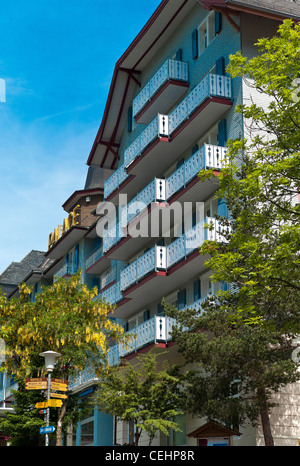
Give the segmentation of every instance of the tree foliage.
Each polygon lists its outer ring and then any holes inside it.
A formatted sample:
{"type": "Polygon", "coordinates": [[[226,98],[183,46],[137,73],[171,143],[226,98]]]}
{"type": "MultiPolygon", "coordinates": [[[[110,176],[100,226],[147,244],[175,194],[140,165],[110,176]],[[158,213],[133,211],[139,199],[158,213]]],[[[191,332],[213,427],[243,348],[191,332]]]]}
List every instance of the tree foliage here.
{"type": "Polygon", "coordinates": [[[134,364],[127,361],[118,366],[110,368],[107,372],[102,374],[101,380],[94,400],[100,410],[115,415],[120,421],[135,423],[134,444],[138,445],[143,430],[149,437],[149,445],[159,431],[169,436],[169,429],[180,430],[174,418],[181,413],[180,406],[180,395],[179,391],[180,383],[179,369],[175,366],[160,365],[158,359],[162,354],[151,351],[137,356],[134,364]]]}
{"type": "MultiPolygon", "coordinates": [[[[5,342],[5,361],[3,365],[3,369],[23,380],[27,377],[33,377],[42,376],[45,372],[43,366],[45,360],[38,355],[49,349],[58,352],[61,356],[57,361],[55,369],[58,378],[69,380],[91,365],[98,375],[105,365],[110,341],[122,340],[124,329],[107,315],[113,312],[113,308],[100,300],[96,299],[97,289],[89,290],[86,285],[81,284],[80,272],[68,280],[60,279],[51,286],[45,287],[33,302],[30,297],[31,289],[23,283],[20,287],[20,297],[9,301],[2,298],[0,313],[0,336],[5,342]]],[[[67,415],[68,398],[58,411],[57,442],[60,446],[62,429],[62,420],[67,415]]]]}
{"type": "MultiPolygon", "coordinates": [[[[222,241],[205,241],[199,252],[210,256],[205,265],[211,270],[211,281],[223,283],[222,289],[215,298],[207,300],[201,313],[191,310],[185,312],[167,309],[167,314],[177,318],[180,326],[174,333],[174,337],[187,361],[195,364],[198,369],[187,374],[186,398],[189,409],[202,415],[230,423],[236,418],[239,423],[249,418],[254,425],[261,419],[266,445],[273,445],[269,414],[274,404],[273,394],[299,379],[297,363],[292,357],[296,337],[299,333],[300,263],[300,222],[299,192],[300,180],[300,102],[297,79],[300,75],[300,25],[288,20],[282,23],[275,37],[259,39],[257,44],[258,54],[249,60],[240,53],[231,56],[228,71],[232,77],[242,79],[254,96],[253,101],[239,106],[237,110],[242,115],[246,130],[243,138],[228,141],[225,165],[218,176],[219,189],[215,197],[225,199],[229,214],[228,218],[217,216],[224,234],[222,241]],[[234,396],[233,387],[238,387],[238,396],[234,396]]],[[[216,176],[215,172],[206,170],[199,173],[200,181],[216,176]]]]}

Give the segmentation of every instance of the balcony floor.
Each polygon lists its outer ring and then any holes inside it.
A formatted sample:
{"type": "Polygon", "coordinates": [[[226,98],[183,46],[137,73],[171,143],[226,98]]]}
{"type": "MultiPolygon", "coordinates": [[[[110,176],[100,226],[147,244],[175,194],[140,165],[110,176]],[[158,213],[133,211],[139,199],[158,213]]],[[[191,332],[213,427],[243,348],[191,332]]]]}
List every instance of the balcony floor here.
{"type": "Polygon", "coordinates": [[[164,114],[168,112],[173,103],[179,100],[185,94],[189,87],[189,83],[182,81],[177,81],[173,79],[166,82],[153,98],[145,105],[135,117],[136,122],[139,124],[149,124],[152,119],[159,113],[164,114]]]}
{"type": "Polygon", "coordinates": [[[123,300],[118,303],[114,313],[114,317],[127,319],[151,303],[169,294],[182,285],[183,281],[185,282],[191,279],[197,275],[203,273],[206,269],[204,264],[209,257],[200,255],[198,249],[187,257],[170,267],[167,272],[163,271],[153,271],[123,292],[123,300]]]}

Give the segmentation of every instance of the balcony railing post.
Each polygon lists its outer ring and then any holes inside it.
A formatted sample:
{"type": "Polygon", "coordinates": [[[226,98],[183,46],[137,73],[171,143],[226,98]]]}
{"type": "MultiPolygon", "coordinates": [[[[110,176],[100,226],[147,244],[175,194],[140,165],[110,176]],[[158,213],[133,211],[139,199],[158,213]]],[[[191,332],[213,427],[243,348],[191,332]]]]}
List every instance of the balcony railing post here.
{"type": "Polygon", "coordinates": [[[165,201],[166,199],[166,180],[164,179],[155,178],[155,200],[158,201],[165,201]]]}
{"type": "Polygon", "coordinates": [[[166,339],[166,324],[165,317],[163,316],[155,316],[155,343],[158,341],[165,341],[166,339]]]}
{"type": "Polygon", "coordinates": [[[169,135],[169,119],[168,115],[158,114],[158,136],[161,137],[168,137],[169,135]]]}
{"type": "Polygon", "coordinates": [[[164,246],[157,246],[156,244],[155,251],[156,256],[155,259],[155,266],[156,270],[166,270],[167,268],[167,260],[166,247],[164,246]]]}

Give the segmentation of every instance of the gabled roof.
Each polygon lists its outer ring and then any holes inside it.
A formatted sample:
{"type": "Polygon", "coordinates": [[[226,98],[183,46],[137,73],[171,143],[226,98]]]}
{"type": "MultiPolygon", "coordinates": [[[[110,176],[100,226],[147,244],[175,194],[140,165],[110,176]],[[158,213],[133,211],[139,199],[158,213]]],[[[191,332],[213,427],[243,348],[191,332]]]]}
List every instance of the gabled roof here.
{"type": "Polygon", "coordinates": [[[140,86],[139,79],[140,72],[155,55],[163,44],[167,41],[169,36],[176,30],[182,20],[187,14],[196,4],[196,0],[163,0],[146,24],[134,40],[121,57],[116,63],[106,104],[102,121],[87,161],[88,165],[96,164],[103,168],[116,169],[119,156],[118,151],[121,138],[127,122],[127,110],[132,102],[136,88],[140,86]]]}
{"type": "Polygon", "coordinates": [[[215,421],[211,420],[205,424],[201,426],[192,432],[188,434],[188,437],[201,438],[218,437],[241,436],[240,432],[235,431],[215,421]]]}
{"type": "Polygon", "coordinates": [[[198,0],[205,8],[210,9],[214,8],[215,9],[220,8],[228,12],[244,12],[281,20],[281,19],[288,18],[299,20],[300,18],[300,0],[225,0],[198,0]]]}
{"type": "Polygon", "coordinates": [[[142,70],[159,50],[190,10],[198,3],[207,9],[214,9],[222,12],[231,21],[230,15],[242,12],[263,16],[279,20],[289,17],[295,19],[300,19],[300,0],[252,0],[248,1],[244,0],[163,0],[144,27],[121,57],[116,63],[106,104],[102,120],[87,161],[88,165],[100,165],[100,167],[113,170],[117,168],[119,157],[118,152],[123,131],[127,122],[127,109],[131,105],[137,86],[140,86],[139,77],[142,70]]]}
{"type": "Polygon", "coordinates": [[[34,269],[38,268],[45,259],[45,252],[33,250],[29,253],[19,262],[12,262],[4,271],[0,276],[0,283],[10,285],[17,285],[22,282],[27,275],[34,269]]]}

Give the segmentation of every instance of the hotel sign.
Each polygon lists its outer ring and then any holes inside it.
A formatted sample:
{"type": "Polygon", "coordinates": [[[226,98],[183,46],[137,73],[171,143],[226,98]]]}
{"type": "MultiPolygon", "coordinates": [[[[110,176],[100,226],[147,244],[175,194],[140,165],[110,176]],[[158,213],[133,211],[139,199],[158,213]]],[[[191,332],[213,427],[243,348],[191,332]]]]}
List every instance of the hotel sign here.
{"type": "Polygon", "coordinates": [[[53,232],[49,234],[48,246],[48,250],[52,248],[57,241],[68,231],[73,227],[73,226],[78,225],[78,219],[80,211],[80,207],[78,204],[73,211],[69,213],[69,216],[63,220],[63,224],[58,226],[53,232]]]}

